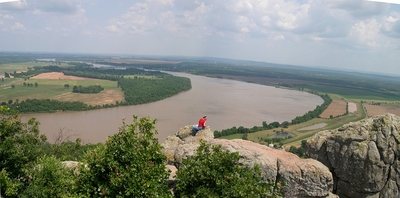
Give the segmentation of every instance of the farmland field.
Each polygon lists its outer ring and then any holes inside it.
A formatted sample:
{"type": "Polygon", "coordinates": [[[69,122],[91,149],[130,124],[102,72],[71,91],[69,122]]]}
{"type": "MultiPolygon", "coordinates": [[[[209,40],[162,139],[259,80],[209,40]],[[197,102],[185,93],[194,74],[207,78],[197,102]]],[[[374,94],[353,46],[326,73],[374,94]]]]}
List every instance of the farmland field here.
{"type": "Polygon", "coordinates": [[[357,105],[356,104],[352,102],[348,102],[348,109],[349,113],[353,113],[357,111],[357,105]]]}
{"type": "Polygon", "coordinates": [[[346,112],[346,102],[342,100],[333,100],[326,110],[319,116],[322,118],[330,118],[331,114],[334,117],[344,115],[346,112]]]}
{"type": "Polygon", "coordinates": [[[49,72],[47,73],[42,73],[36,76],[29,78],[32,79],[60,79],[77,80],[85,80],[90,78],[86,78],[73,76],[64,75],[63,73],[59,72],[49,72]]]}
{"type": "Polygon", "coordinates": [[[63,101],[80,101],[90,105],[115,104],[116,101],[124,101],[124,96],[120,88],[117,88],[117,82],[113,81],[95,79],[91,79],[72,76],[65,76],[64,74],[56,72],[52,72],[50,73],[44,73],[24,81],[13,81],[14,88],[11,88],[11,85],[2,87],[0,89],[0,102],[6,102],[9,100],[19,100],[21,101],[27,99],[53,99],[63,101]],[[73,86],[80,86],[100,85],[105,89],[101,92],[96,94],[86,94],[72,93],[73,86]],[[22,83],[33,84],[37,83],[38,86],[26,86],[22,83]],[[65,83],[69,85],[69,88],[64,87],[65,83]]]}
{"type": "Polygon", "coordinates": [[[398,116],[400,116],[400,108],[398,107],[391,106],[377,105],[364,104],[364,109],[365,107],[368,116],[372,116],[379,115],[386,113],[390,113],[394,114],[398,116]]]}

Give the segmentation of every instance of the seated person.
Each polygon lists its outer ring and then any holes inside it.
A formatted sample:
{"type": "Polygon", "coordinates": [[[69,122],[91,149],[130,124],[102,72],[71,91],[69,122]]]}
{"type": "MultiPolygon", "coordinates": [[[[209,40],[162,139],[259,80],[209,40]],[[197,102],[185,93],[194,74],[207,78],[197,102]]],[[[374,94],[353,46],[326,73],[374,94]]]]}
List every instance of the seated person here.
{"type": "Polygon", "coordinates": [[[196,134],[198,131],[203,129],[207,127],[206,126],[207,116],[206,115],[201,118],[200,119],[198,123],[198,125],[194,125],[192,129],[193,133],[193,135],[197,135],[196,134]]]}

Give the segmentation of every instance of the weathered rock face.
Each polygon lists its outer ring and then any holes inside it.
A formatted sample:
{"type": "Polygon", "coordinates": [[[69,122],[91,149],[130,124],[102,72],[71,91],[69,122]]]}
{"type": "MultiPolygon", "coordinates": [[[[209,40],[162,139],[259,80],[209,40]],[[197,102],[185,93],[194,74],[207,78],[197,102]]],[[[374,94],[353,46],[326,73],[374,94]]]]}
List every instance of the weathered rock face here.
{"type": "Polygon", "coordinates": [[[331,171],[334,177],[334,192],[341,197],[349,197],[353,198],[366,197],[396,198],[400,197],[400,163],[399,159],[400,153],[400,137],[399,133],[400,127],[400,117],[392,114],[385,114],[345,125],[335,130],[321,131],[307,141],[308,147],[307,154],[311,157],[325,164],[331,171]]]}
{"type": "Polygon", "coordinates": [[[173,165],[179,169],[182,159],[194,155],[197,148],[202,140],[212,145],[222,145],[222,149],[232,152],[238,152],[241,157],[241,163],[250,165],[259,164],[263,172],[263,178],[275,180],[279,178],[288,181],[288,185],[283,188],[284,197],[337,197],[331,194],[333,187],[333,178],[328,168],[318,161],[311,159],[302,159],[291,153],[270,148],[266,146],[244,140],[232,140],[214,139],[213,134],[210,129],[201,130],[194,136],[191,135],[191,126],[187,126],[180,129],[175,136],[170,137],[162,144],[164,154],[167,156],[169,164],[173,165]]]}

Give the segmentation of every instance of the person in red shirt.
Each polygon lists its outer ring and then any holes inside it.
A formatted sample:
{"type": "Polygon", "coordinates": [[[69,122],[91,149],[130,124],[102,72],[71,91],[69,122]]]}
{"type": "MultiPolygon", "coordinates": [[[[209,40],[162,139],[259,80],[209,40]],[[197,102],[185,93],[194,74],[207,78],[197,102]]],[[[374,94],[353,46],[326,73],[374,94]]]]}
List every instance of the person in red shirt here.
{"type": "Polygon", "coordinates": [[[207,127],[206,126],[207,116],[206,115],[201,118],[200,119],[198,123],[198,125],[194,125],[192,129],[193,133],[193,135],[197,135],[196,134],[198,131],[203,129],[207,127]]]}

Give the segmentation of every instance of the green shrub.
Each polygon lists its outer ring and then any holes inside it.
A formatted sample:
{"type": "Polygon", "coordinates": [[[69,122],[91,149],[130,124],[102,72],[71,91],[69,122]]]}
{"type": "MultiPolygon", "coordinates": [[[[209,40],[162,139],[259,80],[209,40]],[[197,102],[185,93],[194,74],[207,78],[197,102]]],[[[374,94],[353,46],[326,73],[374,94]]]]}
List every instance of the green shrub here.
{"type": "Polygon", "coordinates": [[[226,151],[222,151],[221,146],[211,146],[202,142],[197,151],[197,155],[183,159],[183,167],[178,170],[176,177],[177,182],[175,190],[176,197],[247,197],[265,197],[271,192],[265,182],[261,180],[261,172],[258,166],[251,167],[240,165],[239,160],[239,154],[226,151]]]}
{"type": "Polygon", "coordinates": [[[19,197],[35,197],[39,198],[52,197],[63,197],[67,198],[72,196],[73,189],[75,181],[75,176],[72,170],[68,168],[59,160],[52,156],[51,157],[43,156],[36,161],[33,166],[25,171],[26,176],[27,180],[27,186],[19,197]]]}
{"type": "Polygon", "coordinates": [[[155,129],[156,120],[152,120],[148,117],[143,117],[138,120],[137,116],[133,116],[133,123],[128,125],[124,122],[118,133],[109,138],[104,145],[101,145],[85,156],[87,166],[81,166],[77,184],[79,193],[83,196],[90,197],[172,197],[166,182],[169,175],[166,169],[166,157],[163,155],[161,147],[158,141],[154,136],[157,132],[155,129]]]}
{"type": "Polygon", "coordinates": [[[26,123],[21,122],[18,114],[14,112],[10,112],[9,108],[5,106],[0,106],[0,184],[0,196],[13,197],[18,195],[21,189],[23,189],[25,180],[24,175],[24,169],[28,168],[34,162],[41,152],[41,145],[46,142],[46,137],[39,134],[39,130],[38,128],[39,124],[33,117],[26,123]]]}
{"type": "Polygon", "coordinates": [[[0,172],[0,197],[4,196],[9,197],[17,197],[20,186],[21,188],[22,182],[19,182],[21,181],[11,179],[5,169],[2,169],[0,172]]]}

